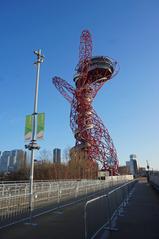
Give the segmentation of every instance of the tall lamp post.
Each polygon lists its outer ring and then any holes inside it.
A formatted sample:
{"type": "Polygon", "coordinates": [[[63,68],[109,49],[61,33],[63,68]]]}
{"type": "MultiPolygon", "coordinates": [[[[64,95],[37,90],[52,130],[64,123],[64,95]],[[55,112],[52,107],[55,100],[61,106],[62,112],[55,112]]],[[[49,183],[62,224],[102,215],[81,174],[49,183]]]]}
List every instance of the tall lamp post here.
{"type": "Polygon", "coordinates": [[[37,57],[37,59],[35,63],[34,63],[36,66],[36,82],[35,91],[34,104],[34,108],[32,116],[32,126],[33,124],[32,131],[32,137],[30,143],[27,145],[25,145],[25,149],[26,148],[31,151],[31,161],[30,174],[30,178],[29,195],[29,200],[30,218],[30,222],[32,221],[33,203],[33,185],[34,167],[34,156],[35,150],[39,150],[40,148],[40,147],[36,142],[36,136],[37,120],[38,110],[37,112],[38,104],[38,93],[39,87],[40,69],[40,64],[44,61],[44,57],[41,53],[41,52],[40,48],[38,51],[34,51],[34,53],[37,57]]]}

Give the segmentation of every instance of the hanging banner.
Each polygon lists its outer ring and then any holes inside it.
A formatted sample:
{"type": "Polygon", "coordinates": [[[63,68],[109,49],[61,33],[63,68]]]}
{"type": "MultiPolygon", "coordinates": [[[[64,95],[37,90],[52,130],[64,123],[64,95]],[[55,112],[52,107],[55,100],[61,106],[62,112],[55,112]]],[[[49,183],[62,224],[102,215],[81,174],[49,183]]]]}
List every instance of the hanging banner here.
{"type": "Polygon", "coordinates": [[[45,114],[43,113],[38,113],[37,120],[37,133],[36,138],[39,139],[43,139],[44,135],[44,128],[45,118],[45,114]]]}
{"type": "Polygon", "coordinates": [[[25,125],[25,141],[31,140],[32,136],[32,115],[28,115],[26,116],[25,125]]]}

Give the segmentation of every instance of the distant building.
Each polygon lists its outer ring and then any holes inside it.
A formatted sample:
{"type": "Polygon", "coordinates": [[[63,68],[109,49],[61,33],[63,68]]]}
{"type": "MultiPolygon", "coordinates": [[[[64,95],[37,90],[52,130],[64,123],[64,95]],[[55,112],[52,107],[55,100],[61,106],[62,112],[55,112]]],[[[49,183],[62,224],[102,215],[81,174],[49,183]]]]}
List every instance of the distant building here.
{"type": "Polygon", "coordinates": [[[108,176],[109,178],[109,172],[107,171],[100,171],[102,170],[98,171],[98,179],[103,180],[105,180],[108,176]]]}
{"type": "Polygon", "coordinates": [[[118,171],[119,174],[122,175],[129,175],[130,174],[130,170],[128,166],[119,166],[118,171]]]}
{"type": "Polygon", "coordinates": [[[135,154],[131,154],[130,156],[130,160],[136,160],[137,162],[137,155],[135,154]]]}
{"type": "Polygon", "coordinates": [[[19,150],[4,151],[1,156],[0,159],[0,172],[15,172],[22,168],[22,167],[26,166],[26,152],[22,150],[19,149],[19,150]]]}
{"type": "Polygon", "coordinates": [[[57,148],[56,147],[53,151],[53,163],[61,163],[61,149],[57,148]]]}
{"type": "Polygon", "coordinates": [[[10,170],[8,171],[17,171],[26,165],[26,152],[22,150],[14,150],[10,151],[10,165],[9,163],[10,170]]]}
{"type": "Polygon", "coordinates": [[[146,176],[146,168],[144,167],[139,167],[138,172],[139,175],[142,176],[146,176]]]}
{"type": "Polygon", "coordinates": [[[44,162],[41,160],[40,160],[34,159],[34,164],[36,165],[40,165],[44,162]]]}
{"type": "Polygon", "coordinates": [[[130,167],[130,161],[126,161],[126,165],[129,169],[130,167]]]}
{"type": "Polygon", "coordinates": [[[4,151],[1,156],[0,165],[0,172],[8,172],[8,169],[10,161],[10,151],[4,151]]]}
{"type": "Polygon", "coordinates": [[[137,156],[135,154],[131,154],[130,157],[130,166],[129,164],[131,174],[134,176],[138,175],[137,174],[137,168],[138,170],[137,163],[137,156]]]}

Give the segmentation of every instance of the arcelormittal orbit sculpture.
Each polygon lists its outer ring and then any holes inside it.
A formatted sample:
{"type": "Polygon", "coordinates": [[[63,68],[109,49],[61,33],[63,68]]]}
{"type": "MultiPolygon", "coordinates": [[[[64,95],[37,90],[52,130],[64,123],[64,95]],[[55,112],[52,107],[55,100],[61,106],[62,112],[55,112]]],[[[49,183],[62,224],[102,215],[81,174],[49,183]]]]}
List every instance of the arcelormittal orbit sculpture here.
{"type": "Polygon", "coordinates": [[[113,143],[108,131],[95,111],[92,106],[92,102],[100,88],[117,73],[117,62],[116,62],[108,57],[100,56],[92,57],[92,41],[91,36],[88,30],[84,30],[81,35],[80,39],[79,58],[79,62],[75,70],[76,70],[75,77],[74,75],[75,88],[65,81],[59,77],[54,77],[52,81],[55,86],[71,105],[70,121],[70,125],[73,132],[76,140],[76,144],[71,150],[70,154],[72,158],[81,159],[79,158],[84,158],[87,160],[96,161],[100,161],[102,164],[102,169],[110,172],[110,175],[116,175],[118,172],[118,162],[116,150],[113,143]]]}

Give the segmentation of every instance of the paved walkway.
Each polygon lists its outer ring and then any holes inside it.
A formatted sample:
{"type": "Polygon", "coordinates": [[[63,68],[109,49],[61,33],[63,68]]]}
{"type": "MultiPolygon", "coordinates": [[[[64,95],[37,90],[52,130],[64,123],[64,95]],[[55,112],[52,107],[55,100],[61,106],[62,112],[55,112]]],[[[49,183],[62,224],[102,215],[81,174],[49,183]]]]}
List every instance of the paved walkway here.
{"type": "MultiPolygon", "coordinates": [[[[0,239],[84,239],[84,206],[86,202],[86,199],[84,199],[79,203],[60,209],[58,210],[60,211],[53,211],[51,212],[33,219],[33,223],[38,225],[27,225],[23,223],[22,223],[0,230],[0,239]]],[[[105,193],[113,189],[114,188],[106,188],[108,189],[104,190],[105,193]]],[[[104,191],[100,191],[96,196],[102,195],[104,191]]],[[[100,214],[97,210],[96,216],[100,217],[100,214]]],[[[89,199],[93,198],[90,195],[89,199]]]]}
{"type": "MultiPolygon", "coordinates": [[[[116,227],[120,230],[112,232],[107,238],[112,239],[159,239],[159,193],[148,184],[144,178],[137,183],[135,190],[129,203],[124,212],[124,216],[123,217],[119,217],[116,222],[116,227]]],[[[101,238],[105,238],[107,237],[103,237],[101,238]]]]}
{"type": "MultiPolygon", "coordinates": [[[[159,239],[159,195],[145,180],[141,180],[136,184],[135,189],[131,199],[124,212],[124,217],[119,217],[116,222],[116,225],[119,229],[119,231],[105,234],[96,238],[99,239],[159,239]]],[[[9,227],[3,230],[0,230],[0,239],[84,239],[84,221],[83,214],[84,202],[77,204],[59,211],[48,214],[35,219],[37,226],[24,225],[23,223],[9,227]]],[[[94,216],[94,220],[99,217],[98,212],[94,216]]]]}
{"type": "Polygon", "coordinates": [[[83,234],[84,236],[84,229],[83,210],[84,206],[83,203],[81,203],[50,213],[49,213],[34,219],[33,221],[36,225],[26,225],[23,223],[12,226],[5,229],[0,230],[0,239],[84,239],[83,234]]]}

